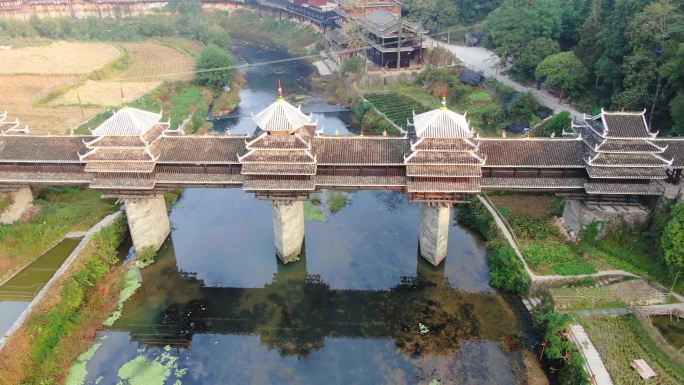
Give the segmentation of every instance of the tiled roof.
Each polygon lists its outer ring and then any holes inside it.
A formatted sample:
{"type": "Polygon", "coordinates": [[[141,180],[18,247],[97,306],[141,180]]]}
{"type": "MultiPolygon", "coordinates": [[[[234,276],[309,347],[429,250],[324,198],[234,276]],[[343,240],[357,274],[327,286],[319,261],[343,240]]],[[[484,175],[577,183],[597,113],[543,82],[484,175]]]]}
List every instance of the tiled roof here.
{"type": "Polygon", "coordinates": [[[280,179],[271,178],[267,179],[245,179],[243,182],[243,188],[248,191],[313,191],[315,188],[315,182],[313,178],[304,180],[279,178],[280,179]]]}
{"type": "Polygon", "coordinates": [[[500,188],[523,189],[583,189],[587,179],[581,178],[527,178],[483,177],[481,180],[481,185],[483,189],[488,188],[500,188]]]}
{"type": "Polygon", "coordinates": [[[667,163],[661,158],[655,155],[640,153],[598,153],[595,157],[592,154],[589,165],[600,166],[624,167],[637,166],[656,166],[660,167],[667,166],[667,163]]]}
{"type": "Polygon", "coordinates": [[[90,186],[91,188],[100,189],[116,189],[139,190],[152,190],[156,184],[154,179],[129,178],[123,177],[115,177],[105,176],[103,177],[97,176],[92,179],[90,186]]]}
{"type": "Polygon", "coordinates": [[[241,173],[244,175],[316,175],[316,164],[290,164],[270,163],[266,164],[256,163],[248,163],[242,165],[241,173]]]}
{"type": "Polygon", "coordinates": [[[655,145],[652,141],[648,140],[615,139],[609,139],[599,146],[598,151],[603,152],[619,152],[642,153],[662,153],[663,149],[655,145]]]}
{"type": "Polygon", "coordinates": [[[469,124],[464,115],[461,115],[443,106],[443,107],[413,116],[413,125],[415,129],[416,136],[420,138],[426,137],[439,138],[468,138],[474,136],[469,127],[469,124]]]}
{"type": "Polygon", "coordinates": [[[307,149],[311,149],[310,143],[308,140],[296,133],[291,135],[270,135],[265,133],[254,139],[247,142],[246,147],[248,149],[307,149]]]}
{"type": "Polygon", "coordinates": [[[466,165],[450,166],[446,165],[433,165],[411,164],[406,165],[406,176],[431,177],[478,177],[482,176],[481,168],[480,166],[466,165]]]}
{"type": "Polygon", "coordinates": [[[30,162],[63,163],[80,163],[78,154],[84,147],[83,140],[92,138],[79,136],[36,136],[17,135],[13,136],[0,136],[0,159],[4,162],[30,162]]]}
{"type": "Polygon", "coordinates": [[[580,168],[585,166],[583,155],[585,145],[582,141],[573,139],[484,139],[479,139],[480,147],[480,153],[487,156],[485,167],[557,167],[580,168]]]}
{"type": "Polygon", "coordinates": [[[94,140],[86,142],[87,148],[106,147],[141,147],[143,148],[147,146],[145,142],[141,140],[141,136],[101,136],[103,137],[98,137],[94,140]]]}
{"type": "Polygon", "coordinates": [[[88,183],[92,178],[92,174],[84,173],[62,172],[8,172],[2,171],[0,174],[0,181],[8,183],[67,183],[71,184],[76,183],[88,183]]]}
{"type": "Polygon", "coordinates": [[[87,162],[98,161],[152,161],[153,159],[147,151],[143,148],[101,148],[97,148],[84,154],[83,155],[83,160],[87,162]]]}
{"type": "Polygon", "coordinates": [[[662,156],[663,158],[668,159],[674,159],[672,167],[677,168],[684,168],[684,138],[660,138],[652,140],[657,146],[662,147],[668,146],[662,156]]]}
{"type": "Polygon", "coordinates": [[[243,176],[239,174],[194,174],[172,173],[157,173],[155,176],[157,183],[171,183],[194,184],[241,184],[243,181],[243,176]]]}
{"type": "Polygon", "coordinates": [[[278,98],[276,102],[273,103],[254,117],[254,120],[257,126],[264,131],[294,131],[304,126],[313,124],[310,117],[301,112],[301,110],[293,106],[282,98],[278,98]]]}
{"type": "Polygon", "coordinates": [[[317,175],[315,178],[315,182],[317,186],[328,187],[336,186],[343,187],[360,187],[364,186],[393,187],[404,187],[406,184],[406,179],[401,176],[359,176],[337,175],[317,175]]]}
{"type": "Polygon", "coordinates": [[[667,168],[661,167],[604,167],[588,166],[586,167],[588,175],[592,178],[613,178],[636,179],[666,179],[666,172],[667,168]]]}
{"type": "Polygon", "coordinates": [[[155,153],[159,155],[158,163],[210,164],[238,164],[237,154],[245,151],[245,137],[205,136],[189,136],[168,136],[160,138],[152,147],[155,153]]]}
{"type": "Polygon", "coordinates": [[[158,124],[161,119],[162,115],[129,107],[124,107],[116,112],[109,118],[94,130],[91,132],[96,136],[140,136],[145,134],[154,126],[158,124]]]}
{"type": "Polygon", "coordinates": [[[661,187],[654,183],[637,184],[605,183],[586,183],[584,187],[587,194],[593,195],[597,194],[616,195],[628,194],[637,195],[661,195],[662,191],[661,187]]]}
{"type": "Polygon", "coordinates": [[[304,150],[295,151],[285,150],[255,150],[249,152],[239,159],[242,164],[249,163],[290,163],[311,164],[315,163],[314,159],[304,150]]]}
{"type": "Polygon", "coordinates": [[[155,163],[150,161],[151,162],[90,162],[86,164],[85,169],[86,172],[136,172],[151,173],[155,168],[155,163]]]}
{"type": "Polygon", "coordinates": [[[421,164],[425,165],[429,164],[436,165],[478,165],[483,163],[483,161],[472,154],[468,152],[447,152],[425,151],[419,151],[412,154],[406,160],[406,164],[421,164]]]}
{"type": "Polygon", "coordinates": [[[644,113],[610,112],[602,112],[602,118],[604,125],[604,137],[621,138],[647,138],[651,137],[646,124],[644,113]]]}
{"type": "Polygon", "coordinates": [[[443,178],[419,178],[421,179],[407,180],[407,192],[439,192],[474,193],[480,193],[480,178],[455,178],[451,179],[443,178]]]}
{"type": "Polygon", "coordinates": [[[409,142],[407,139],[391,138],[350,137],[313,137],[313,145],[317,160],[319,165],[404,165],[404,154],[408,152],[409,148],[409,142]]]}
{"type": "Polygon", "coordinates": [[[473,140],[461,138],[421,138],[413,142],[413,146],[414,150],[452,151],[473,151],[477,150],[477,144],[476,140],[473,140]]]}

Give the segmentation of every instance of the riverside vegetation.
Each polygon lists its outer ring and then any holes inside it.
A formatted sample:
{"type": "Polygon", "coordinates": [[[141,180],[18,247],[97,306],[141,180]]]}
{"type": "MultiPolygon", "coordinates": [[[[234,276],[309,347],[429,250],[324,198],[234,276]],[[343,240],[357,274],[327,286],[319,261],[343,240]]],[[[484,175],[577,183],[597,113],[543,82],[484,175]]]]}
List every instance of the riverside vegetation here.
{"type": "Polygon", "coordinates": [[[88,229],[102,218],[115,210],[114,201],[105,199],[101,199],[98,191],[78,188],[64,187],[50,187],[35,191],[36,199],[31,210],[34,215],[25,221],[20,221],[13,225],[0,226],[0,280],[6,278],[23,267],[46,250],[53,244],[63,238],[65,234],[71,231],[83,231],[88,229]]]}
{"type": "Polygon", "coordinates": [[[94,235],[89,244],[82,250],[81,255],[59,280],[57,284],[39,304],[37,308],[18,331],[9,339],[1,354],[0,378],[2,383],[43,384],[60,382],[64,380],[68,368],[76,357],[88,348],[93,338],[107,317],[117,306],[117,298],[114,294],[119,292],[122,284],[122,276],[125,270],[120,264],[117,249],[123,238],[126,227],[123,219],[94,235]]]}

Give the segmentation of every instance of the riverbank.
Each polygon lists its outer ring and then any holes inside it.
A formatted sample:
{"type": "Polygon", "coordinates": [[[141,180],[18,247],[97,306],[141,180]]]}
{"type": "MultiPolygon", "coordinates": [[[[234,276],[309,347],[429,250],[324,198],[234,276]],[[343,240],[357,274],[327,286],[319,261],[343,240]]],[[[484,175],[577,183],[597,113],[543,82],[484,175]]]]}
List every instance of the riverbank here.
{"type": "Polygon", "coordinates": [[[125,227],[123,220],[118,220],[109,226],[87,236],[89,240],[66,262],[60,275],[56,276],[53,283],[47,285],[31,307],[24,323],[7,340],[3,349],[0,353],[0,360],[3,364],[0,368],[0,376],[5,384],[37,384],[62,382],[67,369],[79,353],[86,349],[108,315],[117,308],[117,300],[113,294],[119,292],[124,270],[121,266],[117,249],[123,238],[125,227]]]}
{"type": "Polygon", "coordinates": [[[87,230],[105,216],[115,211],[114,200],[101,199],[100,192],[92,190],[79,188],[52,187],[36,190],[34,203],[33,216],[16,224],[0,226],[0,283],[30,263],[69,232],[87,230]]]}

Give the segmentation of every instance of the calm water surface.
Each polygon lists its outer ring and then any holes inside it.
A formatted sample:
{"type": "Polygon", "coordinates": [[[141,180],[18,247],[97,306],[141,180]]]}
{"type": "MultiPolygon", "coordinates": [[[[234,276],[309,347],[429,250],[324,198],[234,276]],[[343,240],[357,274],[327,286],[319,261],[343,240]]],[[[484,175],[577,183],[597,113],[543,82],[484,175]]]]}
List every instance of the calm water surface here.
{"type": "MultiPolygon", "coordinates": [[[[522,367],[520,355],[503,348],[502,341],[526,340],[527,322],[518,315],[519,306],[489,287],[484,245],[477,237],[452,222],[446,263],[435,269],[418,256],[419,205],[409,203],[405,196],[392,192],[364,191],[346,194],[350,204],[333,215],[326,209],[328,191],[320,194],[327,221],[306,221],[305,253],[297,263],[282,265],[275,255],[270,202],[260,201],[239,189],[187,189],[171,211],[172,235],[160,251],[157,262],[141,271],[142,286],[124,306],[122,318],[98,336],[94,355],[87,365],[86,383],[93,384],[427,384],[436,379],[442,384],[516,384],[516,368],[522,367]]],[[[311,67],[300,61],[274,66],[254,67],[247,72],[248,85],[241,90],[242,104],[235,116],[215,122],[216,131],[253,132],[253,121],[243,116],[257,112],[274,101],[277,78],[293,93],[305,93],[311,67]]],[[[254,62],[285,57],[281,52],[240,46],[234,50],[245,61],[254,62]]],[[[347,135],[349,112],[316,114],[329,133],[337,129],[347,135]]],[[[338,108],[314,97],[305,108],[330,111],[338,108]]]]}
{"type": "Polygon", "coordinates": [[[11,326],[16,319],[28,306],[30,302],[38,293],[50,279],[80,242],[81,238],[65,238],[30,264],[0,287],[0,335],[3,335],[11,326]]]}

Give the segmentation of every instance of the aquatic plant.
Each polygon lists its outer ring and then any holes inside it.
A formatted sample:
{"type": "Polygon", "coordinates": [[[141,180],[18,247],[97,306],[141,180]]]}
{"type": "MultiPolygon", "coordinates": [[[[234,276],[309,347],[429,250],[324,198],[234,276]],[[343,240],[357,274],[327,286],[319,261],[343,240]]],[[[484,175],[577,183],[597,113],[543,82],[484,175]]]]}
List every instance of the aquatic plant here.
{"type": "Polygon", "coordinates": [[[122,313],[124,303],[134,294],[141,285],[139,278],[139,270],[136,268],[130,268],[124,275],[122,281],[122,288],[119,296],[118,307],[102,324],[106,327],[111,327],[120,317],[122,313]]]}
{"type": "MultiPolygon", "coordinates": [[[[316,205],[312,202],[304,202],[304,216],[305,220],[310,220],[324,222],[328,220],[327,216],[318,205],[316,205]]],[[[320,199],[319,204],[320,206],[320,199]]]]}
{"type": "Polygon", "coordinates": [[[67,378],[65,382],[66,385],[80,385],[84,384],[86,379],[87,373],[87,364],[94,356],[97,351],[102,345],[102,343],[95,343],[85,352],[80,355],[70,369],[67,378]]]}
{"type": "Polygon", "coordinates": [[[347,196],[341,193],[337,192],[329,192],[327,196],[327,202],[331,213],[334,214],[340,211],[341,209],[349,204],[349,200],[347,196]]]}

